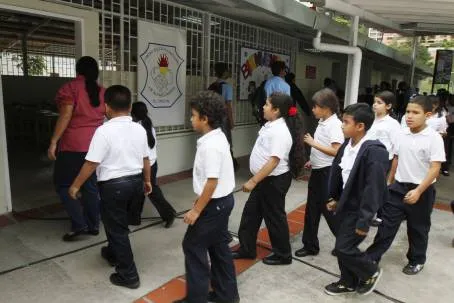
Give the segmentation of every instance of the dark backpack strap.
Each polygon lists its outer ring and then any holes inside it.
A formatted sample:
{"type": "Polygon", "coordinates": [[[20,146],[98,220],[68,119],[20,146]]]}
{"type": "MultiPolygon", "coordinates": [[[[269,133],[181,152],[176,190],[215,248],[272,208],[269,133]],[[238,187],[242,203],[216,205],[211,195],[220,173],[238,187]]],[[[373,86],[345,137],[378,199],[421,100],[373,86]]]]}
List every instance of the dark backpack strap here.
{"type": "Polygon", "coordinates": [[[220,95],[222,95],[222,86],[227,82],[221,81],[222,82],[214,81],[208,88],[208,90],[214,91],[220,95]]]}

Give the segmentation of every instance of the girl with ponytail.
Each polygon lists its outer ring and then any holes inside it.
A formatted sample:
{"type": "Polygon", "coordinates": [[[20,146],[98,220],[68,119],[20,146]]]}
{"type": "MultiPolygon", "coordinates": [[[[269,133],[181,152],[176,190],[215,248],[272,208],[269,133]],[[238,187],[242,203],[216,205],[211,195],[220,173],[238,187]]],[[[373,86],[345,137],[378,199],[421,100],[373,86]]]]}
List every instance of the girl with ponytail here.
{"type": "Polygon", "coordinates": [[[261,128],[250,157],[250,169],[253,176],[243,186],[243,192],[251,192],[243,212],[239,231],[240,249],[232,253],[234,258],[248,258],[252,259],[256,257],[256,243],[258,231],[263,219],[268,229],[274,253],[262,260],[266,265],[279,265],[290,264],[292,260],[288,226],[285,209],[285,198],[291,184],[292,177],[296,178],[303,167],[304,153],[302,126],[302,122],[290,96],[279,93],[274,93],[266,101],[264,108],[264,117],[268,122],[261,128]]]}

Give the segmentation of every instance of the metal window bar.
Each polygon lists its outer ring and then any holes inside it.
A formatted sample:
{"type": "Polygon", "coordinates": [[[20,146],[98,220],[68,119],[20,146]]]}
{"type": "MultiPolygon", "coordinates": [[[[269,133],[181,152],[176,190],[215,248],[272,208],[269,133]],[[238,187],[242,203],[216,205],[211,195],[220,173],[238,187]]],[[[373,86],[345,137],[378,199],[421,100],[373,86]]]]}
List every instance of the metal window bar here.
{"type": "MultiPolygon", "coordinates": [[[[131,88],[135,99],[137,99],[136,79],[137,65],[137,21],[141,20],[187,30],[187,65],[186,96],[187,100],[198,91],[206,88],[206,78],[210,84],[214,79],[214,62],[221,61],[227,63],[230,67],[232,74],[232,82],[234,89],[234,108],[236,124],[248,124],[256,123],[251,113],[251,106],[249,102],[239,100],[239,69],[241,57],[240,51],[242,47],[246,47],[269,50],[290,55],[294,61],[298,50],[298,40],[282,34],[227,18],[215,15],[164,0],[42,0],[56,3],[68,5],[80,8],[90,8],[99,12],[100,18],[100,63],[102,83],[106,86],[116,83],[120,83],[131,88]],[[210,24],[209,43],[204,43],[204,24],[210,24]],[[209,68],[204,66],[204,54],[209,53],[209,68]],[[210,20],[204,23],[204,16],[209,16],[210,20]],[[206,70],[210,70],[209,75],[204,74],[206,70]]],[[[157,133],[172,133],[191,130],[188,118],[186,124],[161,127],[157,129],[157,133]]],[[[187,105],[186,114],[189,117],[190,110],[187,105]]]]}

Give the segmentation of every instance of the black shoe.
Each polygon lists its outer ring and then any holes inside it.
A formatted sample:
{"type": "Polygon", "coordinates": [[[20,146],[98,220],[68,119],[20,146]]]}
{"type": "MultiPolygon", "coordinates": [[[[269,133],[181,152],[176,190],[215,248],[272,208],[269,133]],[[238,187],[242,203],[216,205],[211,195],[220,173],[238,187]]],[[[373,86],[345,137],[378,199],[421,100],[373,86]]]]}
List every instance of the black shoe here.
{"type": "Polygon", "coordinates": [[[446,176],[450,176],[450,175],[449,171],[445,170],[444,170],[440,173],[442,173],[442,175],[446,176]]]}
{"type": "Polygon", "coordinates": [[[165,223],[164,227],[166,228],[170,228],[173,224],[175,219],[175,215],[171,215],[173,216],[171,217],[165,221],[165,223]]]}
{"type": "Polygon", "coordinates": [[[99,230],[97,229],[93,229],[95,230],[88,230],[87,233],[88,235],[92,235],[95,236],[99,235],[99,230]]]}
{"type": "Polygon", "coordinates": [[[101,250],[101,254],[102,258],[106,260],[111,267],[115,266],[119,263],[116,260],[115,256],[109,251],[108,247],[102,247],[101,250]]]}
{"type": "Polygon", "coordinates": [[[313,256],[318,255],[319,252],[310,251],[303,247],[304,248],[299,249],[295,251],[295,255],[296,257],[300,257],[313,256]]]}
{"type": "Polygon", "coordinates": [[[62,240],[66,242],[69,242],[77,240],[77,238],[81,235],[83,235],[87,233],[87,231],[85,230],[81,230],[77,231],[72,231],[66,234],[62,237],[62,240]]]}
{"type": "Polygon", "coordinates": [[[263,259],[263,263],[267,265],[288,265],[292,263],[292,259],[290,255],[290,257],[283,258],[285,257],[281,257],[275,254],[271,254],[263,259]]]}
{"type": "Polygon", "coordinates": [[[366,281],[360,281],[358,286],[356,290],[359,294],[363,295],[367,295],[373,292],[376,287],[379,280],[382,274],[382,269],[378,268],[377,272],[370,278],[366,281]]]}
{"type": "Polygon", "coordinates": [[[248,255],[244,253],[239,250],[235,251],[232,251],[232,255],[233,259],[256,259],[256,257],[254,256],[248,255]]]}
{"type": "Polygon", "coordinates": [[[352,287],[345,286],[341,281],[338,281],[325,286],[325,290],[324,290],[326,294],[334,296],[351,293],[355,292],[355,289],[352,287]]]}
{"type": "Polygon", "coordinates": [[[403,268],[402,272],[408,275],[415,275],[419,273],[424,267],[424,264],[418,264],[414,265],[410,264],[408,264],[403,268]]]}
{"type": "Polygon", "coordinates": [[[337,253],[336,249],[334,249],[331,251],[331,255],[335,257],[337,257],[337,253]]]}
{"type": "Polygon", "coordinates": [[[383,220],[382,222],[382,219],[378,218],[374,218],[373,220],[372,218],[372,222],[371,220],[370,226],[375,227],[377,227],[382,224],[383,220]]]}
{"type": "Polygon", "coordinates": [[[118,286],[120,286],[132,289],[136,289],[140,287],[140,282],[139,278],[131,280],[126,280],[123,278],[117,273],[113,273],[110,277],[110,282],[115,285],[118,286]]]}
{"type": "Polygon", "coordinates": [[[219,300],[215,292],[214,291],[210,291],[207,298],[208,302],[219,303],[239,303],[240,301],[240,299],[239,298],[232,301],[223,301],[219,300]]]}

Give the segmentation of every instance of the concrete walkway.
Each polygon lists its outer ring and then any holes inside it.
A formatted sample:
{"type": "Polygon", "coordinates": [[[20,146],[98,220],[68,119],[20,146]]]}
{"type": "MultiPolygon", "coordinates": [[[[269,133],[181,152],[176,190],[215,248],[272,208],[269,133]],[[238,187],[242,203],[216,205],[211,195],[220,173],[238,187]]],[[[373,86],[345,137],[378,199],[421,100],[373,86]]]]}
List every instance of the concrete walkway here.
{"type": "MultiPolygon", "coordinates": [[[[164,229],[160,224],[148,227],[157,220],[144,220],[141,227],[131,234],[134,255],[141,279],[141,287],[135,291],[111,285],[107,278],[113,271],[100,256],[100,248],[104,245],[105,237],[103,233],[96,237],[88,237],[82,241],[67,243],[60,241],[61,237],[67,230],[69,223],[65,220],[30,220],[0,228],[0,302],[133,302],[172,279],[185,273],[181,243],[186,227],[182,220],[177,220],[172,228],[164,229]]],[[[454,249],[450,246],[454,233],[454,217],[450,212],[435,209],[433,214],[427,265],[419,275],[410,277],[400,271],[406,263],[405,253],[407,248],[406,231],[403,225],[392,247],[382,260],[384,273],[377,289],[380,293],[374,293],[366,297],[351,295],[340,297],[331,297],[323,294],[323,286],[337,280],[338,268],[336,259],[329,254],[335,242],[325,222],[321,223],[320,238],[321,252],[318,256],[295,260],[291,266],[270,267],[258,262],[240,275],[238,279],[241,302],[409,302],[452,302],[454,295],[452,284],[454,280],[454,249]]],[[[179,212],[191,207],[194,197],[191,178],[162,186],[164,193],[179,212]]],[[[295,209],[306,200],[307,183],[294,181],[287,199],[287,211],[295,209]]],[[[238,191],[235,195],[236,205],[230,219],[229,230],[237,232],[247,194],[238,191]]],[[[447,203],[450,197],[454,197],[451,177],[441,177],[438,187],[442,203],[447,203]]],[[[246,180],[248,173],[243,168],[237,176],[237,189],[246,180]]],[[[144,217],[157,216],[150,203],[146,203],[144,217]]],[[[293,251],[301,247],[301,234],[292,238],[293,251]]],[[[58,213],[53,218],[65,217],[64,213],[58,213]]],[[[373,230],[366,243],[373,239],[373,230]]]]}

